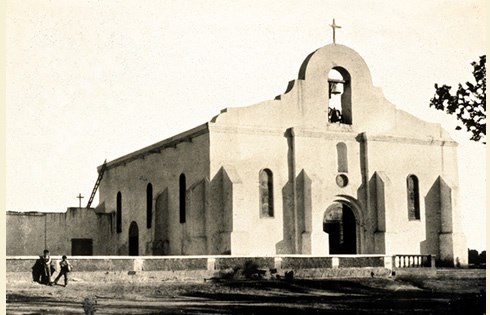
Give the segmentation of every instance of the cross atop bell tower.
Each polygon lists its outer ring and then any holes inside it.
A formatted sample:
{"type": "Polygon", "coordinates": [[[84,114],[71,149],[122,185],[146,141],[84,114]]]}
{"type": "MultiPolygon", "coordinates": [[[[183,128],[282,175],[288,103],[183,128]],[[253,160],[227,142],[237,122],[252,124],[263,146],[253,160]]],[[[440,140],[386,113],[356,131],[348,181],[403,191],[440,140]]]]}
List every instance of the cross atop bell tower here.
{"type": "Polygon", "coordinates": [[[335,24],[335,18],[333,19],[333,23],[329,25],[332,27],[333,31],[333,44],[336,44],[336,38],[335,34],[336,32],[336,28],[341,28],[341,26],[335,24]]]}

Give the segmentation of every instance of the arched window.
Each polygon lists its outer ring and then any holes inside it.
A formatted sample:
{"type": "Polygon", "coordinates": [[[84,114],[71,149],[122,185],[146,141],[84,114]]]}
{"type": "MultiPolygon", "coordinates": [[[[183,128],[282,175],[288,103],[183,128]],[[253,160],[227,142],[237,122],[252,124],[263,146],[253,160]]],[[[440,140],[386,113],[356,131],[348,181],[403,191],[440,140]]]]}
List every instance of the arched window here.
{"type": "Polygon", "coordinates": [[[341,142],[336,145],[337,151],[337,160],[338,172],[343,173],[347,173],[348,171],[347,149],[347,147],[345,143],[341,142]]]}
{"type": "Polygon", "coordinates": [[[329,97],[328,118],[328,123],[338,123],[352,125],[351,93],[350,75],[344,68],[338,67],[333,67],[328,74],[328,93],[329,97]]]}
{"type": "Polygon", "coordinates": [[[179,219],[180,223],[185,223],[186,221],[186,178],[184,174],[181,174],[179,178],[179,219]]]}
{"type": "Polygon", "coordinates": [[[409,175],[407,178],[407,190],[408,212],[408,216],[409,220],[420,220],[420,212],[419,189],[419,185],[417,177],[414,175],[409,175]]]}
{"type": "Polygon", "coordinates": [[[150,183],[148,183],[146,191],[147,207],[147,228],[151,228],[152,224],[152,215],[153,195],[153,191],[152,184],[150,183]]]}
{"type": "Polygon", "coordinates": [[[117,193],[116,204],[116,231],[117,233],[121,233],[122,231],[122,197],[121,192],[119,192],[117,193]]]}
{"type": "Polygon", "coordinates": [[[273,175],[270,169],[262,169],[259,174],[259,189],[260,211],[260,217],[274,217],[273,194],[273,175]]]}

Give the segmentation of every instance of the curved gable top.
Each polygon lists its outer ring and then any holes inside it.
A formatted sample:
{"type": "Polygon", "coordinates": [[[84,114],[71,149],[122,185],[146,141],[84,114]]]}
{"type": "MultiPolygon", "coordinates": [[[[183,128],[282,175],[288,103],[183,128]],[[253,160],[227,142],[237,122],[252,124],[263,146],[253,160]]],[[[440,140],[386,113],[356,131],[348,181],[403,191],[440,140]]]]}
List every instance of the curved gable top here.
{"type": "Polygon", "coordinates": [[[416,139],[430,142],[434,140],[453,141],[439,124],[430,123],[397,109],[384,95],[381,88],[374,86],[369,68],[363,58],[355,51],[347,46],[335,44],[329,44],[318,49],[307,56],[300,67],[298,79],[290,81],[285,92],[271,100],[244,107],[231,107],[224,110],[210,121],[210,129],[225,126],[234,130],[241,128],[248,128],[252,130],[277,130],[282,132],[291,127],[322,132],[328,132],[332,131],[355,134],[363,132],[371,136],[375,135],[416,139]],[[331,98],[334,86],[330,84],[342,84],[342,93],[334,93],[341,97],[331,98]],[[329,73],[333,68],[341,74],[342,79],[330,78],[329,73]],[[340,115],[333,119],[332,113],[337,113],[340,107],[340,115]],[[335,80],[343,81],[335,83],[335,80]]]}
{"type": "Polygon", "coordinates": [[[335,67],[341,67],[348,71],[357,84],[363,84],[372,86],[372,78],[368,66],[360,55],[355,51],[347,46],[330,44],[318,49],[309,55],[307,57],[301,66],[299,73],[299,79],[308,81],[313,80],[324,80],[329,70],[335,67]]]}

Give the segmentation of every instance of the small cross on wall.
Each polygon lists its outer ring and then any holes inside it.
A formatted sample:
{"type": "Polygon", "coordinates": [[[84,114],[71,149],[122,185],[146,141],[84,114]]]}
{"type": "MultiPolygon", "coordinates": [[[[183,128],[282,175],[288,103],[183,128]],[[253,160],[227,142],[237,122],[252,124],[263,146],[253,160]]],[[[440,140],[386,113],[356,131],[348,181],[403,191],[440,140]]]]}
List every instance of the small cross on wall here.
{"type": "Polygon", "coordinates": [[[81,199],[84,198],[81,194],[80,192],[79,194],[76,198],[80,199],[79,200],[79,208],[81,208],[81,199]]]}
{"type": "Polygon", "coordinates": [[[335,24],[335,17],[333,20],[333,23],[329,25],[332,27],[333,31],[333,44],[336,44],[336,28],[341,28],[341,26],[335,24]]]}

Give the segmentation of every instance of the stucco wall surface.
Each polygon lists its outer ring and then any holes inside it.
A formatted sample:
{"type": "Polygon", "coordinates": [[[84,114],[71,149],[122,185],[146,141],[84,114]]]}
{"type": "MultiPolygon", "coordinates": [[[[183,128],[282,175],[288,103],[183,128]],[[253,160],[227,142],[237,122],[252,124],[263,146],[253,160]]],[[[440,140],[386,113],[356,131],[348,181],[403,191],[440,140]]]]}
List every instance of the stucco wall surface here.
{"type": "MultiPolygon", "coordinates": [[[[186,254],[197,253],[192,248],[192,237],[193,225],[204,221],[192,215],[192,208],[187,209],[185,224],[179,222],[179,176],[184,173],[186,180],[186,190],[209,178],[209,150],[208,135],[204,133],[186,138],[179,142],[175,142],[169,147],[163,147],[156,149],[150,153],[141,154],[138,158],[132,159],[125,163],[116,161],[109,163],[100,186],[100,203],[106,213],[116,212],[116,197],[119,191],[122,197],[122,232],[115,235],[115,243],[110,254],[123,255],[128,255],[128,235],[131,222],[136,222],[139,234],[139,255],[149,255],[153,254],[154,241],[169,241],[166,254],[186,254]],[[147,228],[147,195],[146,190],[149,183],[153,186],[152,215],[152,228],[147,228]],[[165,235],[155,235],[155,224],[162,221],[165,226],[160,228],[158,232],[165,235]],[[157,202],[163,193],[166,197],[164,202],[157,202]],[[157,217],[160,215],[164,216],[165,220],[157,217]]],[[[191,206],[188,199],[186,205],[191,206]]],[[[200,203],[206,202],[201,198],[200,203]]],[[[200,206],[196,202],[195,206],[200,206]]]]}
{"type": "Polygon", "coordinates": [[[110,245],[113,235],[111,215],[96,213],[95,209],[91,209],[68,208],[66,212],[53,213],[13,212],[7,212],[6,218],[7,238],[7,255],[42,255],[44,249],[48,249],[52,255],[70,255],[72,252],[72,239],[92,239],[93,249],[93,255],[98,255],[110,252],[110,245]]]}

